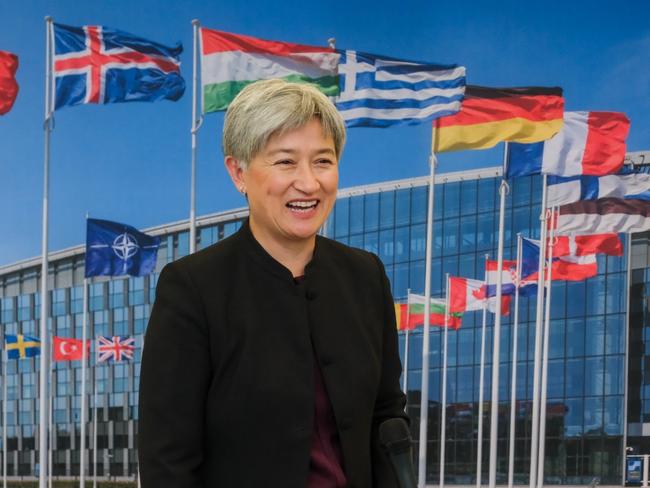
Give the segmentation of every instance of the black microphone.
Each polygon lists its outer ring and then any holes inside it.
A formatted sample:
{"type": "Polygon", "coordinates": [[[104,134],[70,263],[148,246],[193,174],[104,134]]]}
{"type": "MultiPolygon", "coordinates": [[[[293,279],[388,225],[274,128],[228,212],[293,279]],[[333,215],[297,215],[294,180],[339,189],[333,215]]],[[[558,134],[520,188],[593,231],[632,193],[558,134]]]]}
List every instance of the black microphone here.
{"type": "Polygon", "coordinates": [[[401,418],[393,418],[382,422],[379,426],[379,437],[380,443],[389,458],[398,482],[399,488],[417,488],[411,452],[411,439],[409,429],[405,420],[401,418]]]}

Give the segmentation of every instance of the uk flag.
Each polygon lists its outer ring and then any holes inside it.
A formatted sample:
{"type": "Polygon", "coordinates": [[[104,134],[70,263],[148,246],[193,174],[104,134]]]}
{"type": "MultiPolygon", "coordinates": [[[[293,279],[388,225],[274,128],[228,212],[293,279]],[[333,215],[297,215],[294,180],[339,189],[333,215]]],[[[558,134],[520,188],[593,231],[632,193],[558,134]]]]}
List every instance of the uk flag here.
{"type": "Polygon", "coordinates": [[[180,62],[179,57],[182,51],[182,45],[178,44],[174,47],[169,47],[117,30],[101,26],[91,26],[75,27],[54,23],[54,50],[53,69],[55,81],[55,109],[81,104],[100,104],[137,101],[156,101],[161,99],[178,100],[184,93],[185,83],[180,74],[180,62]]]}
{"type": "Polygon", "coordinates": [[[135,347],[134,343],[135,339],[132,337],[118,336],[108,337],[100,336],[98,339],[97,352],[98,358],[98,362],[104,362],[110,360],[118,362],[125,360],[133,359],[133,355],[135,347]]]}

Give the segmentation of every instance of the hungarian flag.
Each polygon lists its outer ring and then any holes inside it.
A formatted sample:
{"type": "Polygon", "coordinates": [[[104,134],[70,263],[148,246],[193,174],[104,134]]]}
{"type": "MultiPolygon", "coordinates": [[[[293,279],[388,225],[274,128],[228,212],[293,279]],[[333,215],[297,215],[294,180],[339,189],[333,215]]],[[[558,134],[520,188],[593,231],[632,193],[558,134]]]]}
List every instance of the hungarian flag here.
{"type": "MultiPolygon", "coordinates": [[[[454,313],[461,313],[467,311],[472,311],[483,310],[487,299],[487,307],[490,312],[496,313],[496,297],[489,297],[487,285],[482,281],[457,277],[451,277],[449,286],[450,300],[450,311],[454,313]]],[[[502,294],[501,307],[501,315],[508,315],[511,301],[511,296],[502,294]]]]}
{"type": "Polygon", "coordinates": [[[617,112],[565,112],[564,123],[558,134],[546,141],[534,144],[513,144],[509,147],[506,174],[507,178],[519,176],[544,173],[549,175],[568,176],[588,175],[601,176],[618,172],[623,167],[626,151],[626,140],[630,127],[630,123],[625,114],[617,112]]]}
{"type": "Polygon", "coordinates": [[[546,140],[558,133],[563,124],[564,102],[561,88],[528,87],[518,88],[489,88],[473,86],[467,86],[460,112],[449,116],[438,118],[434,123],[433,152],[439,152],[490,148],[502,141],[526,143],[531,143],[546,140]]]}
{"type": "MultiPolygon", "coordinates": [[[[82,360],[84,356],[84,349],[82,340],[70,338],[63,338],[54,336],[52,347],[54,361],[63,361],[82,360]]],[[[86,340],[86,356],[87,358],[90,350],[90,341],[86,340]]]]}
{"type": "Polygon", "coordinates": [[[3,115],[10,111],[16,99],[19,89],[15,76],[19,64],[18,57],[11,53],[4,51],[0,51],[0,115],[3,115]]]}
{"type": "Polygon", "coordinates": [[[247,85],[257,80],[279,78],[287,81],[313,84],[328,96],[339,95],[338,66],[340,55],[334,48],[302,45],[285,42],[261,40],[257,38],[220,31],[200,28],[201,46],[201,76],[203,108],[204,113],[225,110],[238,93],[247,85]]]}
{"type": "MultiPolygon", "coordinates": [[[[395,306],[398,330],[412,330],[424,324],[425,297],[421,295],[409,294],[408,299],[408,303],[404,304],[395,303],[395,306]]],[[[436,299],[432,298],[430,301],[430,325],[440,326],[445,327],[445,310],[446,304],[444,299],[436,299]]],[[[451,313],[447,319],[449,327],[456,329],[460,328],[462,320],[462,314],[458,313],[451,313]]]]}

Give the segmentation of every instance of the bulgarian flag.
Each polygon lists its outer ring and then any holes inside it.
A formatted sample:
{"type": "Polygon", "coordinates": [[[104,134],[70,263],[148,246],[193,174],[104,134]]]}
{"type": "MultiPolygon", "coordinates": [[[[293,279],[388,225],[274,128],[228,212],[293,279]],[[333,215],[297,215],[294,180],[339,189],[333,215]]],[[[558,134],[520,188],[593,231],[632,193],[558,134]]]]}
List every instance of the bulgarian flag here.
{"type": "Polygon", "coordinates": [[[291,82],[312,83],[328,96],[334,96],[339,94],[338,66],[340,55],[334,48],[302,45],[285,42],[264,40],[247,36],[200,28],[201,48],[201,76],[203,113],[225,110],[237,94],[247,85],[258,80],[280,78],[291,82]]]}
{"type": "MultiPolygon", "coordinates": [[[[402,304],[396,303],[395,307],[398,330],[412,330],[419,326],[423,326],[424,322],[425,300],[425,296],[410,294],[408,298],[408,304],[402,304]]],[[[432,299],[430,301],[430,325],[440,326],[445,327],[445,308],[446,304],[444,299],[432,299]]],[[[462,313],[451,313],[447,319],[450,328],[456,329],[460,328],[462,320],[462,313]]]]}
{"type": "MultiPolygon", "coordinates": [[[[468,311],[472,311],[483,310],[487,298],[487,309],[492,313],[496,313],[496,297],[487,297],[487,285],[482,281],[457,277],[451,277],[449,285],[450,301],[450,311],[453,313],[460,313],[468,311]]],[[[501,306],[501,315],[508,315],[510,306],[511,295],[502,295],[501,306]]]]}

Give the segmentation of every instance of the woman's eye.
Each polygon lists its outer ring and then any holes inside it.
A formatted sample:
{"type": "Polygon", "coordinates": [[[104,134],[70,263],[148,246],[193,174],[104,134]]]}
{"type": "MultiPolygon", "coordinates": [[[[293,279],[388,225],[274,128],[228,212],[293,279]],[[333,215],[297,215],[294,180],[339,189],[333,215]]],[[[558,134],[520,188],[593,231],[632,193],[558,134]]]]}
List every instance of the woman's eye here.
{"type": "Polygon", "coordinates": [[[293,161],[289,160],[280,160],[273,163],[276,165],[289,165],[293,164],[293,161]]]}
{"type": "Polygon", "coordinates": [[[332,160],[326,159],[320,159],[315,162],[318,164],[326,165],[330,165],[332,164],[332,160]]]}

